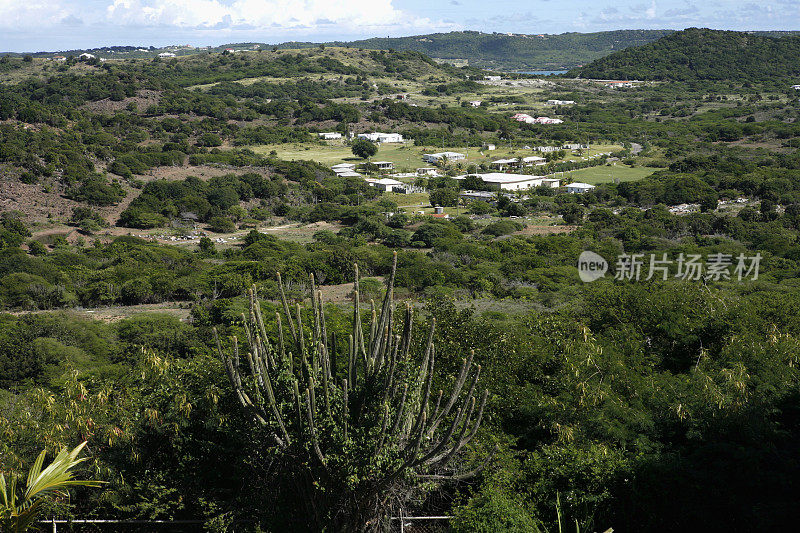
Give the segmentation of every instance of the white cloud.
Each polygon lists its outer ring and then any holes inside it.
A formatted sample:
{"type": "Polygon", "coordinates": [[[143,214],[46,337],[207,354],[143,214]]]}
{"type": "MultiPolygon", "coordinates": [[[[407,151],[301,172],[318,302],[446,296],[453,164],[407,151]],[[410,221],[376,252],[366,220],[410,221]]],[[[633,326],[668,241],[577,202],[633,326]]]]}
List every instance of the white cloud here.
{"type": "Polygon", "coordinates": [[[70,15],[69,9],[57,1],[47,0],[31,0],[27,1],[15,0],[0,0],[0,27],[17,28],[34,28],[57,23],[70,15]]]}
{"type": "Polygon", "coordinates": [[[334,2],[327,0],[237,0],[227,3],[217,0],[115,0],[106,8],[107,20],[115,24],[148,26],[161,25],[189,28],[312,28],[322,25],[335,24],[350,28],[400,25],[404,26],[429,25],[430,21],[412,17],[394,7],[391,0],[341,0],[334,2]]]}

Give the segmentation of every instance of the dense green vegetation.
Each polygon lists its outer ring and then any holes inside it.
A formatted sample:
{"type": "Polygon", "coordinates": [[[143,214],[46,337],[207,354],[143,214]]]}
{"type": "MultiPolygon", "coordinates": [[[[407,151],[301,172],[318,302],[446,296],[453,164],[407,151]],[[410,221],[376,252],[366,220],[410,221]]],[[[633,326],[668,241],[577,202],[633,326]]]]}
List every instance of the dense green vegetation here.
{"type": "MultiPolygon", "coordinates": [[[[170,60],[46,65],[8,58],[2,72],[30,74],[0,84],[0,162],[9,191],[28,190],[30,208],[54,190],[67,199],[66,215],[35,218],[7,208],[0,220],[0,472],[20,472],[41,452],[89,441],[91,477],[109,483],[47,508],[48,516],[204,520],[206,530],[302,531],[312,518],[334,516],[345,491],[371,485],[391,467],[403,473],[375,510],[355,513],[381,521],[391,514],[453,515],[454,531],[574,531],[654,531],[752,531],[776,529],[795,520],[800,438],[800,320],[800,102],[782,75],[756,74],[747,64],[689,70],[690,78],[612,90],[591,82],[556,79],[530,93],[498,90],[469,80],[482,72],[439,66],[419,53],[318,49],[193,57],[170,60]],[[432,319],[435,368],[429,392],[448,394],[471,350],[489,393],[480,429],[449,466],[456,472],[481,463],[496,446],[499,452],[480,474],[452,483],[419,483],[400,459],[409,442],[397,442],[373,464],[370,453],[384,412],[397,416],[396,407],[362,401],[388,379],[377,371],[343,404],[350,334],[363,330],[370,354],[390,354],[379,326],[370,327],[372,301],[381,302],[396,252],[395,296],[415,309],[404,375],[412,384],[423,368],[432,319]],[[533,152],[524,146],[617,143],[611,155],[565,150],[548,151],[546,166],[522,169],[531,175],[582,169],[654,171],[632,181],[607,180],[583,195],[545,187],[463,201],[458,193],[491,188],[475,178],[452,179],[465,172],[488,171],[487,161],[441,163],[439,176],[404,177],[420,191],[407,196],[383,194],[360,177],[340,178],[318,160],[282,160],[264,144],[296,143],[326,150],[316,132],[398,131],[418,146],[478,147],[491,143],[516,156],[533,152]],[[257,425],[226,375],[236,336],[244,370],[248,349],[268,338],[281,363],[269,362],[282,417],[317,416],[319,432],[295,418],[289,428],[297,446],[284,449],[271,444],[281,432],[267,393],[255,399],[268,416],[257,425]],[[577,103],[552,109],[563,125],[522,125],[510,117],[534,101],[553,97],[574,99],[577,103]],[[681,277],[677,259],[692,257],[729,259],[729,276],[681,277]],[[586,249],[598,253],[610,263],[606,276],[589,284],[580,281],[576,264],[586,249]],[[298,404],[291,381],[313,388],[321,363],[335,384],[298,404]],[[336,415],[360,416],[358,405],[367,405],[357,438],[343,437],[341,420],[330,422],[326,398],[336,415]],[[640,280],[625,279],[619,254],[643,254],[640,280]],[[353,263],[360,265],[360,329],[353,329],[353,263]],[[760,256],[759,276],[734,274],[738,258],[760,256]],[[158,234],[203,237],[178,246],[145,240],[158,234]],[[647,276],[651,257],[672,259],[666,275],[647,276]],[[457,98],[474,93],[493,105],[462,106],[457,98]],[[311,273],[326,305],[305,309],[313,291],[311,273]],[[309,466],[319,434],[327,458],[309,466]],[[444,206],[449,218],[430,217],[428,202],[444,206]],[[303,478],[303,472],[330,473],[322,484],[303,478]],[[392,97],[419,83],[412,102],[392,97]],[[325,351],[319,348],[322,309],[325,317],[325,351]],[[300,318],[285,316],[294,303],[303,304],[300,318]],[[288,226],[308,232],[300,239],[280,229],[288,226]],[[107,305],[110,321],[90,318],[107,305]]],[[[790,47],[794,40],[747,36],[753,46],[790,47]]],[[[678,46],[694,30],[666,36],[658,46],[678,46]]],[[[728,47],[738,34],[713,34],[714,46],[728,47]]],[[[653,73],[659,68],[650,55],[656,44],[642,47],[653,73]]],[[[249,392],[253,387],[257,374],[240,377],[249,392]]],[[[399,307],[392,333],[403,335],[399,307]]],[[[370,355],[356,365],[367,377],[370,355]]],[[[355,143],[336,146],[349,156],[355,143]]]]}
{"type": "Polygon", "coordinates": [[[674,81],[723,80],[733,82],[754,82],[788,83],[800,76],[800,37],[790,36],[781,38],[758,35],[751,33],[692,28],[674,33],[647,45],[619,51],[597,60],[586,66],[570,71],[567,75],[599,79],[629,79],[674,81]]]}

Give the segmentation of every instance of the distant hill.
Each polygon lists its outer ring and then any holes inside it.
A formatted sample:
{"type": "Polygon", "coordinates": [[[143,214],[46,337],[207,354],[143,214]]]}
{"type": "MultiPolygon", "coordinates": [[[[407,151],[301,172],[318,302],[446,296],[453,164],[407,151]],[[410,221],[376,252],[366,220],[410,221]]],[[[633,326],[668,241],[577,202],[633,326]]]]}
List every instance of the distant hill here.
{"type": "MultiPolygon", "coordinates": [[[[481,68],[503,70],[566,70],[589,62],[619,50],[652,42],[672,33],[675,30],[619,30],[593,33],[566,33],[558,35],[535,35],[488,33],[473,31],[461,31],[393,38],[375,38],[353,41],[340,41],[321,43],[327,46],[337,46],[368,49],[389,49],[421,52],[431,57],[461,66],[467,65],[481,68]]],[[[311,48],[322,44],[311,42],[292,42],[273,44],[251,42],[253,43],[235,43],[212,47],[199,47],[177,46],[160,48],[148,47],[117,46],[80,50],[58,51],[64,55],[78,55],[85,52],[108,58],[143,58],[152,57],[161,52],[170,52],[180,56],[208,52],[221,52],[227,48],[248,50],[277,48],[282,49],[311,48]]],[[[48,56],[55,52],[36,52],[34,56],[48,56]]]]}
{"type": "Polygon", "coordinates": [[[596,60],[584,67],[571,70],[568,75],[582,78],[660,80],[688,81],[693,80],[727,80],[741,82],[752,82],[775,81],[800,77],[800,36],[794,35],[779,37],[769,33],[739,32],[691,28],[664,37],[655,42],[623,50],[596,60]]]}
{"type": "MultiPolygon", "coordinates": [[[[652,42],[671,33],[675,30],[617,30],[594,33],[566,33],[558,35],[532,35],[489,33],[473,31],[461,31],[395,38],[374,38],[355,41],[325,43],[332,46],[345,46],[372,49],[387,49],[419,51],[437,59],[456,60],[466,60],[470,66],[503,70],[564,70],[581,65],[619,50],[652,42]]],[[[318,46],[317,43],[289,42],[278,46],[284,48],[318,46]]]]}

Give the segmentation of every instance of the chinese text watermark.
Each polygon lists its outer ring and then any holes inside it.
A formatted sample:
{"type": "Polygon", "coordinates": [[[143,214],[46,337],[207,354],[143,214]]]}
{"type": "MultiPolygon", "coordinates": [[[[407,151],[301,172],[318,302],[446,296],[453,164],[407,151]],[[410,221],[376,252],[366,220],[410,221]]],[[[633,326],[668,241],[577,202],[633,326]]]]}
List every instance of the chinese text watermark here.
{"type": "MultiPolygon", "coordinates": [[[[687,254],[681,253],[675,258],[669,258],[667,253],[657,254],[634,253],[618,255],[615,265],[614,279],[622,281],[635,281],[657,279],[666,280],[671,277],[684,280],[707,281],[758,279],[761,256],[760,252],[751,257],[741,253],[737,255],[720,253],[700,254],[687,254]]],[[[590,282],[603,277],[608,270],[608,262],[600,255],[590,251],[585,251],[580,254],[578,261],[579,276],[583,282],[590,282]]]]}

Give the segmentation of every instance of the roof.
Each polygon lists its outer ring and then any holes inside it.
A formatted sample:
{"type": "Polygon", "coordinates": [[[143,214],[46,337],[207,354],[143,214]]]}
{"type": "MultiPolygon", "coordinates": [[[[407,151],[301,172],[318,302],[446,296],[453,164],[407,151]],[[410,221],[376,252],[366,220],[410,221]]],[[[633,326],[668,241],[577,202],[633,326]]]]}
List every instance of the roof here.
{"type": "Polygon", "coordinates": [[[337,174],[340,177],[361,177],[361,174],[351,171],[345,171],[337,174]]]}
{"type": "Polygon", "coordinates": [[[587,189],[596,188],[594,187],[596,186],[581,182],[575,182],[567,185],[565,186],[568,188],[578,188],[587,189]]]}
{"type": "Polygon", "coordinates": [[[515,163],[518,161],[515,157],[510,159],[499,159],[491,162],[490,164],[510,164],[515,163]]]}
{"type": "Polygon", "coordinates": [[[402,182],[389,178],[384,178],[382,179],[374,180],[372,183],[389,186],[404,185],[402,182]]]}
{"type": "Polygon", "coordinates": [[[522,160],[523,162],[542,161],[546,161],[546,158],[545,158],[538,156],[526,156],[528,157],[523,157],[522,160]]]}
{"type": "Polygon", "coordinates": [[[470,174],[454,177],[454,179],[464,179],[469,176],[476,176],[486,183],[515,183],[527,181],[538,181],[542,180],[542,176],[506,173],[486,173],[482,174],[470,174]]]}
{"type": "Polygon", "coordinates": [[[351,163],[341,163],[334,165],[331,167],[332,169],[343,168],[355,168],[356,165],[351,163]]]}
{"type": "Polygon", "coordinates": [[[374,161],[371,163],[377,165],[388,164],[393,165],[393,162],[389,161],[374,161]]]}
{"type": "Polygon", "coordinates": [[[423,155],[430,156],[439,158],[442,157],[461,156],[465,156],[465,154],[456,152],[446,151],[447,152],[442,152],[429,154],[425,154],[423,155]]]}

